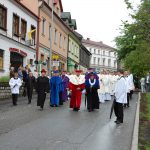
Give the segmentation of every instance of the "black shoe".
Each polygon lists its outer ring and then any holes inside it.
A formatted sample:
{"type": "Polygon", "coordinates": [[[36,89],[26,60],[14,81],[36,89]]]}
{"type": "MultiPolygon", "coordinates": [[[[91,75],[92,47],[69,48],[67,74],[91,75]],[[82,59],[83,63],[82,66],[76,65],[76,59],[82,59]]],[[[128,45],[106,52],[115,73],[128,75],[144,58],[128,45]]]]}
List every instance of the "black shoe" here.
{"type": "Polygon", "coordinates": [[[50,107],[54,107],[54,105],[50,105],[50,107]]]}
{"type": "Polygon", "coordinates": [[[116,121],[116,125],[117,123],[118,125],[124,122],[116,121]]]}
{"type": "Polygon", "coordinates": [[[43,111],[43,107],[40,107],[40,111],[43,111]]]}
{"type": "Polygon", "coordinates": [[[92,112],[92,109],[88,109],[88,112],[92,112]]]}
{"type": "Polygon", "coordinates": [[[113,121],[116,123],[117,123],[117,120],[113,121]]]}

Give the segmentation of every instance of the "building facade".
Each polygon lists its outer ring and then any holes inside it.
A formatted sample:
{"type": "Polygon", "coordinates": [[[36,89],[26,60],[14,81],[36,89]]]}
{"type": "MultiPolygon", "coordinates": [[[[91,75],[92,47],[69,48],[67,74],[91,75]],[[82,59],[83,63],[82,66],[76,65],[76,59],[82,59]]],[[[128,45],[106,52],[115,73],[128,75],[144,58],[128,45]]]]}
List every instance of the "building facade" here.
{"type": "Polygon", "coordinates": [[[77,28],[76,21],[75,19],[71,19],[71,13],[69,12],[64,12],[61,14],[61,18],[70,29],[69,36],[68,51],[67,66],[68,73],[69,71],[70,73],[74,72],[74,70],[79,68],[79,64],[80,60],[79,61],[80,57],[79,59],[80,55],[80,48],[81,42],[79,38],[76,34],[75,31],[77,28]]]}
{"type": "Polygon", "coordinates": [[[39,46],[38,55],[39,69],[40,71],[42,67],[48,70],[49,66],[50,67],[55,70],[55,69],[62,70],[66,70],[67,68],[67,64],[68,44],[68,39],[69,31],[68,27],[63,21],[60,17],[62,12],[63,12],[63,9],[61,0],[53,1],[54,3],[52,4],[52,0],[50,0],[36,1],[34,7],[37,7],[33,9],[32,9],[31,2],[30,0],[22,0],[21,2],[25,5],[30,9],[31,9],[39,16],[40,20],[39,25],[39,46]],[[53,5],[54,10],[53,19],[53,27],[52,25],[52,7],[53,5]],[[50,65],[49,60],[51,56],[52,59],[51,66],[50,65]],[[52,36],[52,40],[51,38],[52,36]]]}
{"type": "Polygon", "coordinates": [[[107,45],[102,42],[97,42],[93,41],[88,38],[88,39],[85,40],[85,39],[82,40],[82,44],[87,48],[92,55],[90,63],[90,67],[94,68],[98,71],[102,71],[104,69],[114,71],[118,70],[117,69],[117,57],[115,49],[107,45]]]}
{"type": "MultiPolygon", "coordinates": [[[[44,1],[42,5],[40,8],[40,16],[41,20],[40,25],[40,30],[39,43],[40,41],[39,50],[39,60],[46,62],[47,66],[48,69],[49,65],[49,60],[50,54],[49,56],[50,48],[50,40],[52,40],[51,43],[52,53],[52,61],[53,67],[52,67],[55,71],[55,69],[62,70],[66,70],[67,68],[67,63],[68,45],[68,37],[69,31],[65,24],[61,19],[59,15],[60,13],[60,11],[59,10],[57,15],[54,11],[53,28],[52,30],[52,17],[51,19],[52,14],[51,7],[45,2],[44,1]],[[57,63],[55,62],[58,61],[58,66],[53,63],[53,62],[57,63]],[[51,38],[51,33],[52,35],[52,39],[51,38]]],[[[44,67],[43,65],[42,68],[44,67]]]]}
{"type": "Polygon", "coordinates": [[[23,66],[30,65],[31,71],[35,70],[36,66],[35,66],[34,62],[36,59],[36,41],[37,37],[35,31],[32,35],[32,39],[33,39],[32,43],[29,43],[28,38],[29,38],[28,34],[31,30],[35,29],[36,31],[37,27],[37,24],[38,16],[36,15],[23,5],[17,0],[0,0],[0,76],[5,76],[9,75],[9,73],[10,67],[14,67],[17,70],[19,66],[23,66]]]}
{"type": "Polygon", "coordinates": [[[83,72],[86,72],[87,70],[90,66],[90,62],[92,54],[91,54],[85,46],[81,44],[80,49],[80,64],[79,62],[80,66],[79,64],[79,69],[83,70],[83,72]]]}

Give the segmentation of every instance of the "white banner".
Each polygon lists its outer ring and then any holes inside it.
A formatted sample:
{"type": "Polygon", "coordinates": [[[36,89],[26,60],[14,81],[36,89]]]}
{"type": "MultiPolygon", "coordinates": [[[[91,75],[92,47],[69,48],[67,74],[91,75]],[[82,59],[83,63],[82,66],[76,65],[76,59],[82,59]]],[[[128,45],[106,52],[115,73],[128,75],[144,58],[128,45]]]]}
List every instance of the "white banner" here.
{"type": "Polygon", "coordinates": [[[59,67],[59,61],[52,61],[53,66],[59,67]]]}

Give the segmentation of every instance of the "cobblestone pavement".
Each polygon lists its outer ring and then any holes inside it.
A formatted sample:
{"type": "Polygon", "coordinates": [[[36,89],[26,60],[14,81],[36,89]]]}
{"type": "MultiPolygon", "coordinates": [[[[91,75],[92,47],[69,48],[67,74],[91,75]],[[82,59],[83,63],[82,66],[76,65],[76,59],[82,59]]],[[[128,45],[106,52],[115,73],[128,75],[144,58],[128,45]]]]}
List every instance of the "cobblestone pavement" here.
{"type": "Polygon", "coordinates": [[[130,150],[133,129],[134,121],[136,106],[138,95],[134,93],[133,100],[129,103],[131,103],[131,107],[125,109],[125,114],[124,123],[118,126],[114,124],[115,117],[113,116],[111,120],[109,120],[109,115],[112,102],[113,101],[102,104],[100,110],[90,113],[85,110],[84,101],[83,97],[83,103],[80,112],[74,112],[69,109],[69,102],[65,103],[64,106],[57,108],[49,108],[49,97],[46,101],[44,111],[39,111],[36,105],[36,97],[35,95],[31,105],[28,105],[26,98],[20,98],[17,107],[12,106],[9,99],[5,102],[0,102],[0,150],[111,150],[130,150]]]}

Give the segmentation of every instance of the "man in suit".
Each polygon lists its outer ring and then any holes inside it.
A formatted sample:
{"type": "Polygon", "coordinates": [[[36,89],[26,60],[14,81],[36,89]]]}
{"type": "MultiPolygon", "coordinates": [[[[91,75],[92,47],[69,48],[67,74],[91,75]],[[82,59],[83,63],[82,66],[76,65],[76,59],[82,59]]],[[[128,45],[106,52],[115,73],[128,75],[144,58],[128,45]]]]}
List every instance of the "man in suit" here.
{"type": "Polygon", "coordinates": [[[146,91],[146,92],[150,92],[150,72],[148,72],[146,77],[145,78],[146,91]]]}

